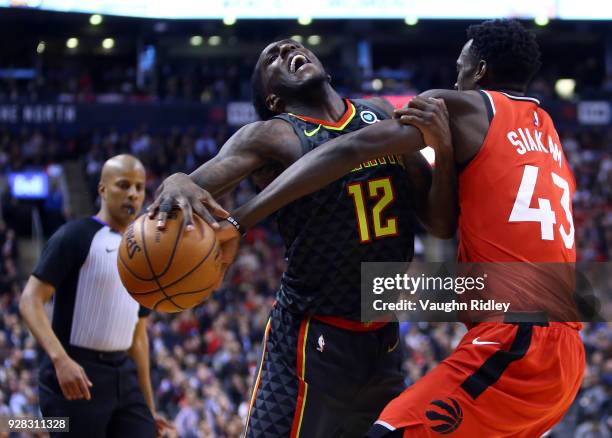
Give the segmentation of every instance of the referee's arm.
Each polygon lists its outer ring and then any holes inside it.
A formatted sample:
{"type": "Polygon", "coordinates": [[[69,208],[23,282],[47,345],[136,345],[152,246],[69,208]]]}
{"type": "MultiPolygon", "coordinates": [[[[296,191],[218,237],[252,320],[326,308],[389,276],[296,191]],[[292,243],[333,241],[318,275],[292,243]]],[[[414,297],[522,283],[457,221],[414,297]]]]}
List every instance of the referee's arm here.
{"type": "Polygon", "coordinates": [[[85,399],[90,401],[91,397],[89,389],[92,385],[83,368],[69,357],[58,338],[53,331],[44,307],[45,303],[49,301],[55,292],[55,286],[40,280],[34,276],[30,276],[20,299],[19,308],[21,315],[32,333],[38,342],[46,352],[54,365],[60,387],[64,396],[69,400],[85,399]]]}
{"type": "Polygon", "coordinates": [[[147,317],[149,313],[146,309],[141,308],[139,312],[139,318],[134,333],[132,345],[128,351],[135,363],[140,387],[146,402],[155,420],[158,436],[162,434],[165,428],[172,428],[174,427],[156,412],[151,382],[150,373],[149,340],[147,330],[147,317]]]}
{"type": "Polygon", "coordinates": [[[147,331],[147,316],[139,317],[134,333],[132,345],[127,353],[132,357],[136,365],[139,383],[147,405],[153,414],[156,413],[150,376],[149,341],[147,331]]]}

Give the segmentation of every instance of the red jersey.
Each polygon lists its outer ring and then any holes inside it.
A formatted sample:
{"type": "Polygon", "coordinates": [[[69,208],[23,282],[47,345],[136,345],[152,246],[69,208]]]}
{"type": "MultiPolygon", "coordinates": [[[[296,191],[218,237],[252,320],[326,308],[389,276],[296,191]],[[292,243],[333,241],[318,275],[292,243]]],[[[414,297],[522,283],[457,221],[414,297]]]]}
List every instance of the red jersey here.
{"type": "Polygon", "coordinates": [[[572,199],[575,189],[575,180],[566,159],[557,133],[550,117],[539,105],[539,101],[533,98],[513,96],[502,92],[482,91],[487,101],[492,119],[486,138],[479,152],[459,176],[459,262],[575,262],[576,258],[572,204],[572,199]]]}

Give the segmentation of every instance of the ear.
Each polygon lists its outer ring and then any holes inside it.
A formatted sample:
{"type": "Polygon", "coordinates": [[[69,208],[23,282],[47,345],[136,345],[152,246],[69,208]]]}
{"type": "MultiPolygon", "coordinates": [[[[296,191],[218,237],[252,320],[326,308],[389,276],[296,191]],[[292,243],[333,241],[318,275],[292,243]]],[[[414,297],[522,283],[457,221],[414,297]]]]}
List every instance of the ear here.
{"type": "Polygon", "coordinates": [[[484,78],[487,76],[488,71],[487,64],[485,60],[480,60],[476,68],[475,76],[474,78],[476,83],[482,83],[484,78]]]}
{"type": "Polygon", "coordinates": [[[272,94],[268,95],[265,101],[266,105],[267,108],[271,111],[276,113],[280,113],[283,112],[281,99],[276,95],[275,94],[272,94]]]}
{"type": "Polygon", "coordinates": [[[105,197],[105,193],[106,189],[105,185],[101,182],[99,182],[98,185],[98,193],[103,200],[105,197]]]}

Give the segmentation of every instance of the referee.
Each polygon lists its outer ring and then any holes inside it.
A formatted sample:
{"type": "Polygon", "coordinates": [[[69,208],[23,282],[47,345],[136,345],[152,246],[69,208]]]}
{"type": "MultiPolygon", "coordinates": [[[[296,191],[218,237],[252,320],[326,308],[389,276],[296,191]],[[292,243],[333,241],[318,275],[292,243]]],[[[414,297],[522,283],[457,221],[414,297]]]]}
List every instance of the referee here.
{"type": "MultiPolygon", "coordinates": [[[[70,436],[91,438],[154,437],[163,433],[170,425],[156,414],[149,374],[149,342],[146,327],[147,309],[141,308],[124,289],[119,277],[116,261],[121,235],[141,209],[144,200],[145,172],[142,162],[130,155],[118,155],[108,160],[103,167],[98,188],[102,206],[95,216],[70,222],[61,227],[50,239],[25,287],[19,306],[21,314],[33,334],[46,353],[43,357],[39,374],[39,397],[41,411],[45,417],[69,417],[70,436]],[[43,305],[54,295],[52,323],[48,318],[43,305]]],[[[53,432],[52,436],[68,436],[53,432]]]]}

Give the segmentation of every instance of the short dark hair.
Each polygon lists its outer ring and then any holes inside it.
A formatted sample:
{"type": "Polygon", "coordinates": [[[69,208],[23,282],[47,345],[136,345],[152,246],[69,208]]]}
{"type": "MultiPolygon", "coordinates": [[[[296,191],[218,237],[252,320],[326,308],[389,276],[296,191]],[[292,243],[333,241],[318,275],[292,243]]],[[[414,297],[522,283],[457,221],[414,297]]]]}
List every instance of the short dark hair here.
{"type": "Polygon", "coordinates": [[[266,94],[260,67],[258,62],[255,67],[251,78],[252,100],[256,113],[261,120],[268,120],[277,114],[267,107],[266,102],[267,95],[266,94]]]}
{"type": "Polygon", "coordinates": [[[534,34],[526,29],[519,21],[511,19],[494,19],[470,26],[467,31],[468,40],[473,40],[471,49],[478,58],[486,61],[492,77],[492,81],[501,84],[520,84],[526,87],[539,69],[541,65],[540,57],[541,53],[534,34]]]}

